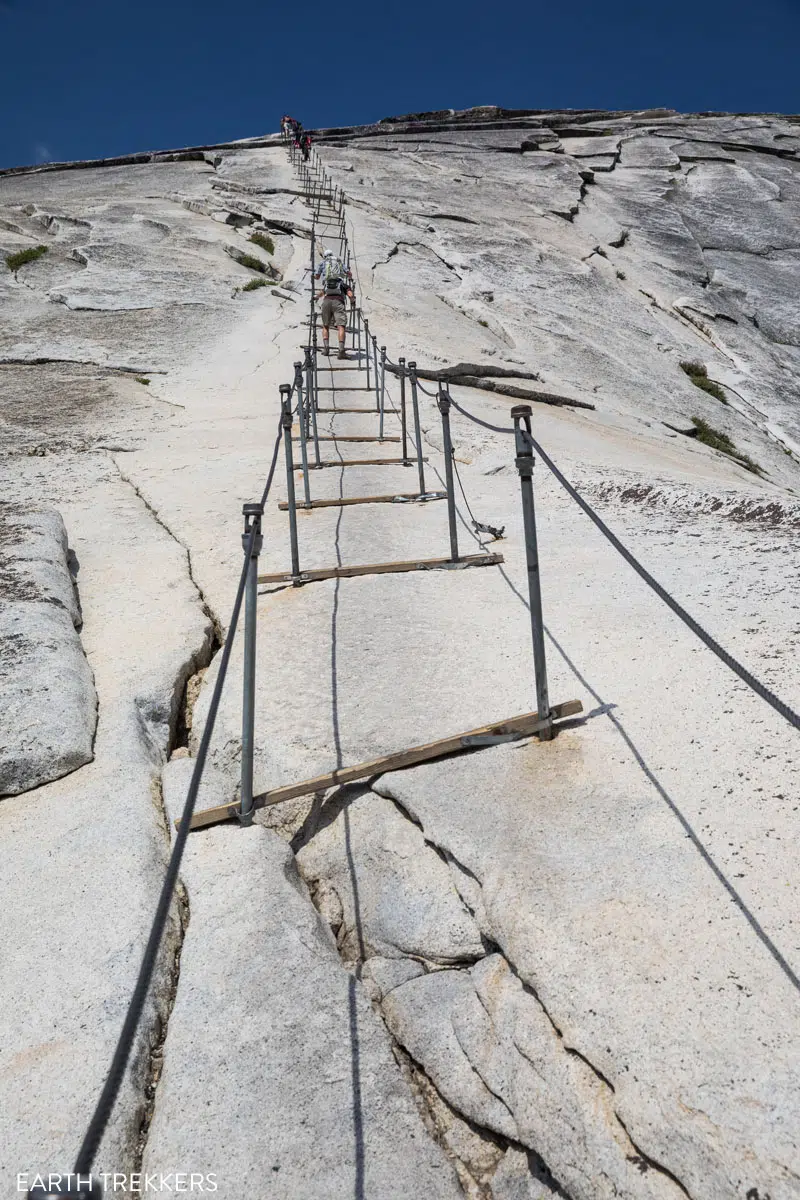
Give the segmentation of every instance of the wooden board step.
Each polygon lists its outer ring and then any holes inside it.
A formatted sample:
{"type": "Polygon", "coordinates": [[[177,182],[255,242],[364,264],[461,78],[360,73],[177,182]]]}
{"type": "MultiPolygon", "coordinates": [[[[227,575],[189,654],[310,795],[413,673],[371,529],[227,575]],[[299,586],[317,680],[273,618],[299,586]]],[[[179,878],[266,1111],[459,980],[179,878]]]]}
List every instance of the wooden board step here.
{"type": "MultiPolygon", "coordinates": [[[[323,793],[329,789],[432,761],[450,754],[475,750],[518,740],[534,735],[543,723],[535,711],[428,743],[346,767],[341,767],[319,776],[304,781],[275,788],[254,797],[254,809],[260,809],[305,796],[323,793]]],[[[235,817],[239,802],[234,802],[195,812],[190,821],[190,829],[200,829],[235,817]]],[[[579,699],[551,706],[550,716],[555,721],[580,714],[584,709],[579,699]]],[[[175,819],[175,827],[180,828],[180,819],[175,819]]]]}
{"type": "MultiPolygon", "coordinates": [[[[349,442],[362,443],[377,442],[381,443],[386,442],[398,443],[402,441],[400,436],[384,436],[382,439],[376,436],[356,435],[324,436],[319,435],[317,441],[334,442],[349,442]]],[[[308,435],[306,441],[313,444],[314,440],[312,435],[308,435]]],[[[298,443],[302,440],[298,437],[294,437],[293,441],[298,443]]]]}
{"type": "MultiPolygon", "coordinates": [[[[360,465],[399,465],[408,466],[417,461],[416,459],[412,460],[405,460],[401,458],[377,458],[373,459],[342,460],[336,461],[324,461],[320,463],[309,464],[309,469],[321,469],[360,465]]],[[[302,472],[303,468],[302,465],[294,468],[296,472],[302,472]]],[[[428,462],[428,458],[423,458],[422,462],[428,462]]]]}
{"type": "MultiPolygon", "coordinates": [[[[333,499],[325,499],[315,500],[308,503],[298,501],[296,505],[298,510],[372,503],[401,503],[416,502],[425,503],[435,500],[446,499],[447,492],[434,492],[421,495],[417,493],[396,493],[383,495],[359,497],[341,497],[333,499]]],[[[278,508],[282,511],[287,511],[289,507],[288,502],[278,502],[278,508]]]]}
{"type": "Polygon", "coordinates": [[[375,574],[400,573],[427,570],[454,570],[497,565],[505,561],[501,554],[478,554],[463,556],[455,561],[449,558],[424,559],[324,568],[301,571],[298,577],[289,572],[258,576],[258,584],[289,583],[301,584],[336,578],[349,578],[375,574]]]}

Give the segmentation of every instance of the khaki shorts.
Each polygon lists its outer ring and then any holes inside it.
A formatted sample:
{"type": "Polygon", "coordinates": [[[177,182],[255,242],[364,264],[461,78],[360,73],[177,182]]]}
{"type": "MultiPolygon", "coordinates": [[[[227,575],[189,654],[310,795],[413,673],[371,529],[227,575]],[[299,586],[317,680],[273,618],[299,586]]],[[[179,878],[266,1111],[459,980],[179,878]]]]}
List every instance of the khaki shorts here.
{"type": "Polygon", "coordinates": [[[342,298],[337,296],[323,298],[321,306],[321,315],[323,328],[328,329],[332,325],[337,327],[346,326],[347,320],[345,306],[342,298]]]}

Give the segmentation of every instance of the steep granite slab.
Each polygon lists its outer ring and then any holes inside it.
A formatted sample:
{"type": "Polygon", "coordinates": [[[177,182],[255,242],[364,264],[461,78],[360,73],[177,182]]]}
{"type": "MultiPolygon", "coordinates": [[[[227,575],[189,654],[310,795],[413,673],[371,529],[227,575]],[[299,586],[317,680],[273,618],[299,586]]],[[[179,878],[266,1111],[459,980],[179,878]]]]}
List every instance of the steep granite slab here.
{"type": "MultiPolygon", "coordinates": [[[[102,1086],[125,1015],[164,870],[166,840],[158,786],[163,757],[175,727],[184,684],[209,649],[210,626],[187,570],[186,554],[151,515],[104,454],[60,455],[58,471],[47,478],[47,498],[63,512],[80,570],[84,646],[97,688],[99,716],[93,761],[71,775],[0,803],[0,838],[7,864],[0,889],[3,923],[0,954],[4,967],[0,984],[0,1175],[14,1181],[17,1172],[70,1169],[102,1086]]],[[[98,1157],[99,1170],[126,1171],[134,1165],[150,1067],[149,1050],[167,1010],[174,953],[181,939],[177,907],[172,911],[153,986],[116,1108],[98,1157]]],[[[14,487],[21,502],[43,494],[41,458],[18,461],[14,487]]]]}
{"type": "MultiPolygon", "coordinates": [[[[171,1170],[177,1162],[192,1170],[216,1173],[219,1197],[234,1200],[246,1187],[262,1198],[313,1197],[347,1200],[354,1195],[382,1197],[419,1195],[438,1200],[454,1200],[462,1194],[446,1156],[427,1134],[408,1083],[392,1056],[391,1042],[355,976],[343,968],[329,932],[312,905],[287,845],[273,833],[256,825],[248,829],[228,828],[207,831],[191,839],[183,866],[191,916],[181,958],[181,979],[164,1049],[164,1065],[144,1157],[145,1171],[171,1170]]],[[[193,764],[187,761],[170,763],[164,774],[166,804],[171,816],[180,811],[193,764]]]]}
{"type": "Polygon", "coordinates": [[[3,713],[3,731],[0,735],[0,794],[17,794],[67,774],[92,760],[97,704],[92,672],[84,654],[79,633],[81,622],[80,608],[67,561],[68,547],[66,531],[60,513],[11,505],[0,517],[0,709],[3,713]]]}
{"type": "MultiPolygon", "coordinates": [[[[753,1188],[781,1198],[795,1197],[798,1165],[793,1133],[797,1118],[792,1062],[797,1035],[795,989],[751,926],[733,877],[728,894],[657,791],[615,765],[616,788],[585,782],[592,751],[567,734],[549,752],[538,746],[490,750],[480,756],[384,777],[375,788],[396,798],[423,826],[427,837],[454,859],[454,874],[467,873],[481,885],[476,910],[485,936],[498,944],[533,998],[503,968],[498,992],[472,980],[499,1036],[507,1029],[522,1057],[541,1065],[553,1044],[589,1065],[609,1122],[619,1121],[644,1162],[674,1176],[690,1195],[738,1196],[753,1188]]],[[[392,991],[385,1002],[392,1026],[417,1059],[436,1053],[441,1037],[429,997],[415,1014],[414,991],[435,984],[415,979],[392,991]]],[[[489,1088],[503,1097],[518,1123],[525,1123],[526,1065],[487,1055],[488,1039],[460,1036],[461,1050],[489,1088]]],[[[591,1180],[604,1174],[603,1157],[587,1143],[574,1160],[567,1140],[546,1144],[534,1138],[533,1143],[571,1195],[598,1195],[563,1178],[566,1163],[576,1161],[591,1180]]],[[[590,1112],[593,1105],[569,1099],[573,1085],[547,1071],[552,1092],[566,1089],[562,1102],[590,1112]]],[[[654,1175],[626,1176],[623,1195],[647,1195],[654,1175]]],[[[470,1105],[469,1092],[450,1082],[445,1094],[456,1107],[470,1105]]],[[[768,928],[783,949],[790,950],[775,921],[768,928]]],[[[474,971],[497,972],[487,961],[474,971]]]]}

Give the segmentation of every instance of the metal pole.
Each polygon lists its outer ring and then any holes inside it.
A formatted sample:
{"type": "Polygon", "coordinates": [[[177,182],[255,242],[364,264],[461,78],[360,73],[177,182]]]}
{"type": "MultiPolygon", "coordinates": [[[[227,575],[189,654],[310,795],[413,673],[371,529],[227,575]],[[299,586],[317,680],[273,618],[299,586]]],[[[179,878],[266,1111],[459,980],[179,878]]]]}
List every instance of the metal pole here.
{"type": "Polygon", "coordinates": [[[379,409],[380,413],[379,424],[379,440],[383,441],[384,431],[385,401],[385,382],[386,360],[386,346],[381,346],[381,377],[379,399],[379,409]]]}
{"type": "MultiPolygon", "coordinates": [[[[297,412],[299,421],[300,433],[301,458],[303,471],[304,501],[306,507],[310,507],[311,502],[308,463],[306,435],[306,427],[307,419],[304,402],[303,389],[303,377],[302,366],[301,362],[294,362],[295,376],[295,385],[297,393],[297,412]]],[[[308,402],[310,405],[311,399],[309,394],[308,402]]]]}
{"type": "Polygon", "coordinates": [[[316,349],[315,297],[316,250],[316,230],[312,226],[311,245],[311,280],[309,342],[316,349]]]}
{"type": "Polygon", "coordinates": [[[306,392],[311,416],[316,464],[318,467],[321,463],[317,420],[317,398],[315,392],[315,360],[310,347],[306,347],[306,377],[307,385],[306,392]]]}
{"type": "Polygon", "coordinates": [[[371,334],[372,345],[373,361],[375,377],[374,383],[376,394],[376,411],[380,411],[380,382],[378,366],[378,355],[377,338],[375,334],[371,334]]]}
{"type": "Polygon", "coordinates": [[[402,456],[404,465],[408,465],[407,422],[406,403],[406,377],[405,358],[400,356],[398,360],[400,371],[400,390],[401,424],[402,456]]]}
{"type": "Polygon", "coordinates": [[[531,407],[527,405],[518,405],[510,409],[515,428],[516,457],[515,461],[520,477],[529,595],[534,664],[536,681],[537,710],[539,717],[544,723],[538,732],[539,740],[550,740],[553,734],[548,692],[542,607],[533,486],[532,482],[534,461],[531,444],[527,435],[531,434],[531,407]]]}
{"type": "Polygon", "coordinates": [[[363,322],[365,333],[366,365],[366,386],[368,390],[370,387],[370,343],[369,324],[368,320],[364,317],[363,322]]]}
{"type": "Polygon", "coordinates": [[[299,557],[293,457],[291,434],[292,429],[291,386],[287,384],[280,385],[282,413],[282,425],[284,433],[284,443],[287,473],[287,495],[290,529],[290,536],[292,576],[300,576],[299,557]]]}
{"type": "Polygon", "coordinates": [[[443,448],[445,463],[445,471],[451,555],[451,561],[458,562],[457,522],[454,489],[453,466],[453,452],[451,439],[449,414],[451,405],[451,401],[448,393],[440,388],[437,398],[437,402],[442,418],[443,440],[443,448]]]}
{"type": "Polygon", "coordinates": [[[357,354],[357,359],[360,370],[362,363],[361,331],[362,315],[360,307],[356,310],[357,354]]]}
{"type": "Polygon", "coordinates": [[[412,360],[409,364],[409,377],[411,386],[415,441],[416,445],[420,495],[424,495],[426,491],[422,450],[422,440],[420,422],[416,370],[416,362],[412,360]]]}
{"type": "Polygon", "coordinates": [[[242,745],[239,820],[244,824],[252,823],[253,800],[254,719],[257,630],[258,570],[258,560],[263,544],[261,532],[262,509],[260,503],[248,503],[243,506],[244,524],[242,543],[245,553],[249,555],[245,592],[245,616],[243,666],[242,745]]]}

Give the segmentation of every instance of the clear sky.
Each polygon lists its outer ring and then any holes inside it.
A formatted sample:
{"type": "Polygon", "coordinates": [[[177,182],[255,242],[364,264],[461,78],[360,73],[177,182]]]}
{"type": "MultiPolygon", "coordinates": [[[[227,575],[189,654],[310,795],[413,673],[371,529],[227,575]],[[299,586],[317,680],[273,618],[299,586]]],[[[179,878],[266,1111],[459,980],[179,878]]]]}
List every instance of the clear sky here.
{"type": "Polygon", "coordinates": [[[345,0],[337,4],[199,0],[0,0],[0,166],[103,156],[227,140],[275,131],[284,110],[311,126],[366,122],[402,112],[493,103],[509,107],[634,108],[665,106],[684,111],[713,110],[799,112],[800,0],[570,0],[507,0],[493,4],[471,0],[345,0]]]}

